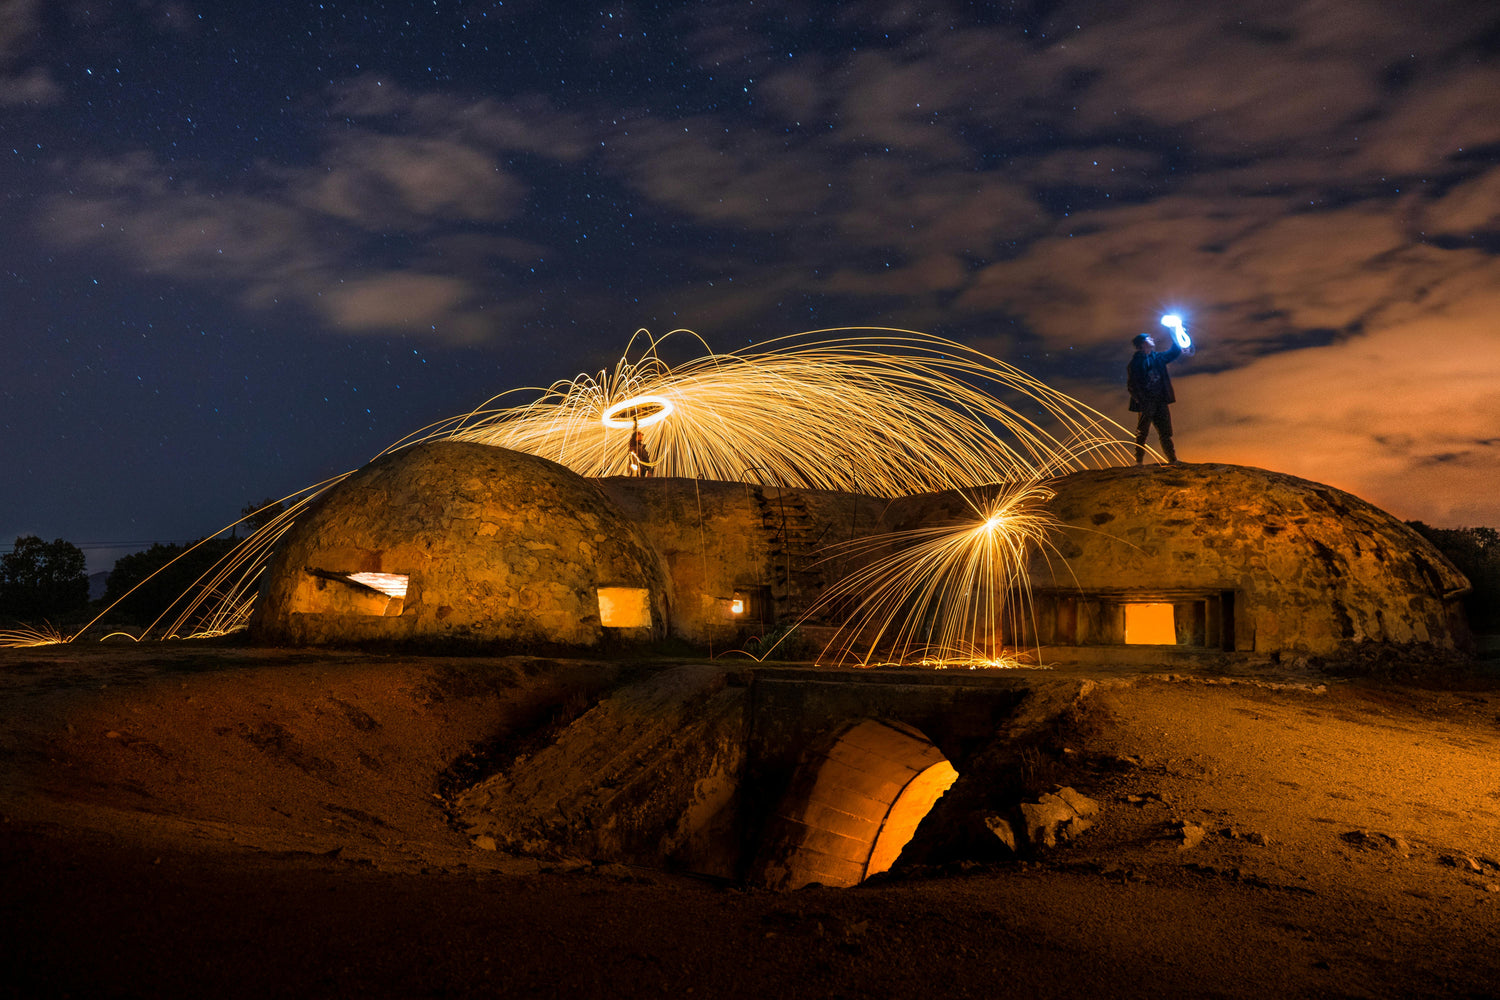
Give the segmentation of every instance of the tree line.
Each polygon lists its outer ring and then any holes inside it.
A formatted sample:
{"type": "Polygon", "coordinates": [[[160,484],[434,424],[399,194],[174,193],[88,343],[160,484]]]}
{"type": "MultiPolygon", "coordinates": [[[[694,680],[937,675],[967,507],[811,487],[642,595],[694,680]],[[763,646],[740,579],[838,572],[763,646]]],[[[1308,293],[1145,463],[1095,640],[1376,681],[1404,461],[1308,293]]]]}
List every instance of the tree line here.
{"type": "MultiPolygon", "coordinates": [[[[241,539],[215,537],[183,544],[153,543],[150,548],[118,558],[111,570],[102,599],[91,603],[85,555],[79,547],[60,538],[48,543],[34,535],[18,537],[11,552],[0,555],[0,629],[12,624],[38,626],[47,621],[55,625],[85,621],[88,616],[116,604],[110,614],[110,621],[148,625],[186,594],[198,579],[239,544],[241,539]]],[[[242,511],[252,532],[268,523],[284,510],[281,502],[269,499],[246,506],[242,511]]]]}

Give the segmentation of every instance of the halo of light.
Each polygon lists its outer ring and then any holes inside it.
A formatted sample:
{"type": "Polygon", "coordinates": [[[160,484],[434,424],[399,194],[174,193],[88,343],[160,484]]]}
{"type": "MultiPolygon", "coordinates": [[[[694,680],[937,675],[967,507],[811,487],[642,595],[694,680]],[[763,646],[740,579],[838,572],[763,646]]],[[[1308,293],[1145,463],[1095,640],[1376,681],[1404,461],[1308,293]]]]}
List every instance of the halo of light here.
{"type": "Polygon", "coordinates": [[[634,426],[647,427],[666,419],[673,412],[674,404],[666,397],[651,395],[638,395],[614,404],[604,411],[600,421],[607,427],[618,429],[630,428],[634,426]],[[656,410],[646,416],[628,420],[620,418],[618,414],[634,409],[655,405],[656,410]]]}

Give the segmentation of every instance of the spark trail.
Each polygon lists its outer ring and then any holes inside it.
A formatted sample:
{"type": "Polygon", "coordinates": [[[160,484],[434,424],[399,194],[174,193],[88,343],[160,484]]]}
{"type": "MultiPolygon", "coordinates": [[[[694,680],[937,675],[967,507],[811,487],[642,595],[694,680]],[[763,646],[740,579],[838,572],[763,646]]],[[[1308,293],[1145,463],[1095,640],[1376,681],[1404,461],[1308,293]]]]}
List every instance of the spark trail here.
{"type": "MultiPolygon", "coordinates": [[[[1095,465],[1123,464],[1130,456],[1128,433],[1103,415],[999,360],[952,341],[912,331],[861,328],[812,331],[727,354],[715,354],[694,332],[678,330],[660,339],[638,330],[614,368],[539,388],[508,390],[471,412],[428,426],[396,442],[375,457],[415,444],[438,440],[470,441],[539,455],[592,478],[628,473],[628,434],[641,427],[657,475],[843,491],[883,497],[990,486],[989,499],[976,502],[973,524],[918,530],[897,549],[836,586],[824,600],[854,609],[839,657],[868,663],[878,648],[902,658],[992,660],[1000,655],[1004,594],[1017,591],[1026,548],[1043,542],[1044,523],[1023,511],[1039,497],[1048,477],[1095,465]],[[702,348],[702,354],[676,367],[663,360],[661,348],[674,336],[702,348]],[[857,658],[855,636],[876,637],[857,658]]],[[[146,630],[163,638],[215,635],[245,627],[253,610],[256,586],[281,536],[316,497],[352,474],[354,469],[294,495],[286,512],[252,534],[146,630]]],[[[867,541],[870,554],[892,538],[867,541]]],[[[24,639],[0,634],[0,645],[24,639]]]]}

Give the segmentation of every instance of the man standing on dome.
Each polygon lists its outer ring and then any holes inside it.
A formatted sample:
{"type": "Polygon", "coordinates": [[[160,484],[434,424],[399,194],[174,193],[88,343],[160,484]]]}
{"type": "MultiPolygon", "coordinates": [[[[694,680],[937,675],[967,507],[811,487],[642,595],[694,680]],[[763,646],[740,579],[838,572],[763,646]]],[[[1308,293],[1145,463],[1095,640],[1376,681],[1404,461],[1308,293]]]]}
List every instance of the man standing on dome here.
{"type": "Polygon", "coordinates": [[[1174,340],[1166,351],[1156,352],[1154,339],[1148,333],[1139,333],[1132,340],[1136,352],[1127,365],[1127,383],[1130,399],[1129,410],[1139,414],[1135,443],[1135,465],[1143,464],[1146,442],[1151,426],[1156,428],[1162,452],[1170,463],[1176,463],[1177,459],[1172,438],[1173,434],[1169,405],[1176,401],[1167,365],[1183,354],[1183,348],[1174,340]]]}

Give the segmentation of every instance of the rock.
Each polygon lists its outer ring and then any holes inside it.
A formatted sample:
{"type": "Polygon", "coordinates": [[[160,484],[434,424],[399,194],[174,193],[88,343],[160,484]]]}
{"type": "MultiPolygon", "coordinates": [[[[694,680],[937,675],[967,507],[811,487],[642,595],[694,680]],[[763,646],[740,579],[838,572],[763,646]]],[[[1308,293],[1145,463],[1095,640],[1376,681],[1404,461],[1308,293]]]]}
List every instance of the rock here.
{"type": "Polygon", "coordinates": [[[1483,866],[1473,857],[1458,855],[1445,855],[1440,859],[1443,864],[1476,873],[1483,872],[1483,866]]]}
{"type": "Polygon", "coordinates": [[[1083,795],[1071,787],[1061,786],[1056,788],[1054,794],[1069,805],[1079,817],[1088,817],[1096,815],[1100,808],[1098,802],[1083,795]]]}
{"type": "Polygon", "coordinates": [[[1219,835],[1226,838],[1240,841],[1262,847],[1269,846],[1270,840],[1265,834],[1253,831],[1243,831],[1233,825],[1217,831],[1219,835]]]}
{"type": "Polygon", "coordinates": [[[1058,786],[1053,793],[1044,794],[1036,803],[1024,803],[1020,805],[1021,827],[1028,842],[1033,846],[1054,847],[1060,839],[1071,840],[1093,825],[1088,817],[1099,813],[1098,803],[1068,787],[1058,786]]]}
{"type": "Polygon", "coordinates": [[[497,850],[497,844],[494,838],[488,835],[480,835],[473,838],[473,846],[478,849],[492,852],[497,850]]]}
{"type": "Polygon", "coordinates": [[[1352,846],[1368,850],[1373,850],[1397,854],[1403,857],[1409,856],[1411,846],[1403,839],[1386,833],[1363,830],[1354,830],[1340,835],[1341,839],[1352,846]]]}
{"type": "Polygon", "coordinates": [[[1207,834],[1207,829],[1201,825],[1184,821],[1179,821],[1173,825],[1177,826],[1176,833],[1183,839],[1178,850],[1189,850],[1199,846],[1207,834]]]}
{"type": "Polygon", "coordinates": [[[1018,844],[1015,829],[1011,822],[1004,817],[992,814],[981,817],[985,827],[1006,847],[1014,853],[1018,848],[1018,844]]]}

